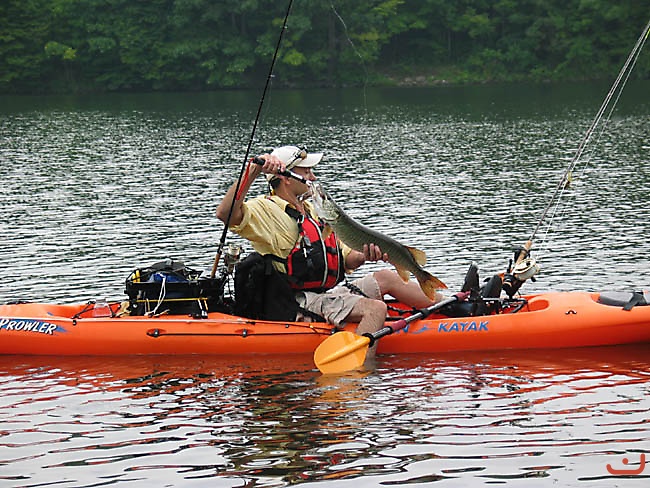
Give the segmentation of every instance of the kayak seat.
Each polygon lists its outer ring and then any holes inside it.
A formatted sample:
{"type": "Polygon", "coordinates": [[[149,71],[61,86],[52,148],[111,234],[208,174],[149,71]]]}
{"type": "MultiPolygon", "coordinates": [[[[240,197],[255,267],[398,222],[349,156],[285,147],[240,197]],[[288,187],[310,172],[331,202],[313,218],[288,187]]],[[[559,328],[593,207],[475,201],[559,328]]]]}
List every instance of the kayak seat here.
{"type": "Polygon", "coordinates": [[[636,306],[643,306],[650,305],[650,291],[638,292],[615,292],[601,292],[597,301],[597,302],[604,305],[615,306],[621,307],[625,310],[629,311],[636,306]]]}

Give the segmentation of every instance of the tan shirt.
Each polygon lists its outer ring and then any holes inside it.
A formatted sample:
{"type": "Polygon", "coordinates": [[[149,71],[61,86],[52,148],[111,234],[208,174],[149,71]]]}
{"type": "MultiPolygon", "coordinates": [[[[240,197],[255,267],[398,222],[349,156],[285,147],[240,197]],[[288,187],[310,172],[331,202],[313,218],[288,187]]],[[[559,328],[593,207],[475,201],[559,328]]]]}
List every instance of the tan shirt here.
{"type": "MultiPolygon", "coordinates": [[[[290,203],[277,196],[261,196],[245,201],[242,205],[243,220],[237,225],[230,226],[230,230],[250,241],[255,251],[263,255],[272,254],[285,259],[294,247],[299,238],[299,230],[296,220],[287,214],[285,208],[290,203]]],[[[318,219],[313,206],[310,202],[304,202],[305,209],[313,218],[318,219]]],[[[350,248],[341,243],[344,260],[350,252],[350,248]]]]}

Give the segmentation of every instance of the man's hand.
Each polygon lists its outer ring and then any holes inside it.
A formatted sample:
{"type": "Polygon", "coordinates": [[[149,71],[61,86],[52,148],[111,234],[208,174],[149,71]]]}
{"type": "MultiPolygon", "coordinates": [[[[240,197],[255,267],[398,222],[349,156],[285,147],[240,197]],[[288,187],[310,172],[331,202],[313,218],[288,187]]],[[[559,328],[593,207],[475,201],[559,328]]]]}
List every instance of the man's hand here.
{"type": "Polygon", "coordinates": [[[256,161],[265,161],[261,167],[261,172],[268,174],[277,174],[286,171],[286,167],[285,163],[276,156],[269,154],[265,154],[256,157],[256,161]]]}
{"type": "Polygon", "coordinates": [[[386,253],[382,253],[381,249],[376,244],[371,244],[369,245],[364,245],[363,252],[360,252],[355,250],[351,250],[346,259],[345,266],[346,270],[354,270],[358,268],[366,262],[370,261],[374,262],[379,260],[388,261],[388,256],[386,253]]]}
{"type": "Polygon", "coordinates": [[[382,260],[384,261],[388,261],[388,254],[382,252],[379,246],[373,243],[368,245],[364,244],[363,248],[363,252],[365,261],[371,261],[373,262],[382,260]]]}

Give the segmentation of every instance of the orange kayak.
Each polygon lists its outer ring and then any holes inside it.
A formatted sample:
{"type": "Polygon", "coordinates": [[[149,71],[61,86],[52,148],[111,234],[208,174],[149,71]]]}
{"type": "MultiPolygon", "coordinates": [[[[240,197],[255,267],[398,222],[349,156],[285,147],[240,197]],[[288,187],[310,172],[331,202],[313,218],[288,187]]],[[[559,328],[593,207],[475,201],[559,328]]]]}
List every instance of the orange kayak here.
{"type": "MultiPolygon", "coordinates": [[[[0,354],[59,355],[135,355],[204,354],[213,355],[312,354],[318,345],[335,331],[330,324],[299,322],[278,322],[249,319],[212,311],[204,319],[183,315],[93,317],[93,309],[86,304],[69,304],[21,303],[0,306],[0,354]]],[[[450,351],[559,348],[624,344],[650,342],[650,308],[640,293],[641,300],[627,300],[634,294],[575,292],[551,292],[524,296],[514,300],[500,299],[497,307],[487,315],[453,317],[439,312],[409,324],[406,328],[378,341],[378,354],[409,353],[436,353],[450,351]]],[[[117,315],[120,303],[110,303],[111,315],[117,315]]],[[[346,329],[354,331],[356,325],[350,324],[346,329]]],[[[400,314],[393,309],[392,316],[400,314]]]]}

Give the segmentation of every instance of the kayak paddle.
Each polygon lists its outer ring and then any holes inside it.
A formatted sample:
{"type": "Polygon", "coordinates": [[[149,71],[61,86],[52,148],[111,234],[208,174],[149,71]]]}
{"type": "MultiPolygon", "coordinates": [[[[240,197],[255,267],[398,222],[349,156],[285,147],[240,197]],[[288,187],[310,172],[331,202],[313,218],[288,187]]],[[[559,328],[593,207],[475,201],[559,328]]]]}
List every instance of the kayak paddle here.
{"type": "Polygon", "coordinates": [[[386,324],[383,328],[373,333],[365,334],[361,336],[348,331],[338,331],[323,341],[316,349],[314,355],[314,361],[319,370],[325,374],[340,373],[358,368],[365,362],[367,351],[378,339],[404,328],[411,322],[425,317],[451,303],[468,298],[470,291],[458,293],[431,306],[421,310],[407,317],[390,324],[386,324]]]}

